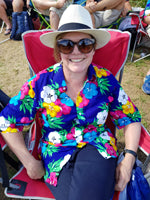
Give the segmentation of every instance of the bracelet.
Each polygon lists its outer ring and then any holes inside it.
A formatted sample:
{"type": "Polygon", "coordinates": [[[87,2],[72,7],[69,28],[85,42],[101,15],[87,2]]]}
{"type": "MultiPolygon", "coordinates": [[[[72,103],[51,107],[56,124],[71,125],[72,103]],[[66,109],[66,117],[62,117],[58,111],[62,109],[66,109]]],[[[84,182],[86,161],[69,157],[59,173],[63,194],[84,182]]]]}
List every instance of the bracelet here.
{"type": "Polygon", "coordinates": [[[135,151],[127,149],[124,149],[123,155],[124,154],[125,155],[127,153],[132,154],[136,159],[137,157],[137,153],[135,151]]]}

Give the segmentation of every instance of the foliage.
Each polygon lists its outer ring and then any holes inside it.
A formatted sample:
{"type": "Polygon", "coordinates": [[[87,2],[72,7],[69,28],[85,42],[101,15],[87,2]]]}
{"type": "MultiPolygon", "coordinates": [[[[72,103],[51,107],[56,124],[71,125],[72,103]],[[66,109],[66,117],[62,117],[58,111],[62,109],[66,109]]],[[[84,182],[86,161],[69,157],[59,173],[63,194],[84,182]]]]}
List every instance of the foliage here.
{"type": "Polygon", "coordinates": [[[148,0],[130,0],[130,3],[132,7],[138,7],[145,8],[147,1],[148,0]]]}

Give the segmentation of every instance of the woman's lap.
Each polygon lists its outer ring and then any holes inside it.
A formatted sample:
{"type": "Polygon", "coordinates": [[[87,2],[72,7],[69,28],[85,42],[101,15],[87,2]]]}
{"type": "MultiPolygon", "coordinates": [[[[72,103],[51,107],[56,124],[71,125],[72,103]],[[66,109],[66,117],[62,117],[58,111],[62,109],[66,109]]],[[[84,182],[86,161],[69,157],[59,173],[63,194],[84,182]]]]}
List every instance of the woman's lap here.
{"type": "Polygon", "coordinates": [[[109,159],[104,159],[99,153],[96,148],[90,145],[86,145],[85,147],[75,152],[70,161],[71,162],[66,164],[63,168],[61,172],[58,180],[58,184],[56,187],[48,185],[48,186],[54,195],[56,199],[57,200],[75,200],[79,199],[86,200],[91,200],[92,199],[97,200],[101,199],[105,200],[109,200],[111,197],[113,193],[115,181],[115,179],[116,159],[111,158],[109,159]]]}

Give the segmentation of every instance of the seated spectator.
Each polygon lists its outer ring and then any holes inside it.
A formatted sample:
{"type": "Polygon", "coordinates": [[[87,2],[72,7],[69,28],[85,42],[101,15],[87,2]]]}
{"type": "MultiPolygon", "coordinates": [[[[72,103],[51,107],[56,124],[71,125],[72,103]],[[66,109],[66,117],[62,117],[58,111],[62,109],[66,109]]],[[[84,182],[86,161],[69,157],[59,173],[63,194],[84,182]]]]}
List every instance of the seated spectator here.
{"type": "Polygon", "coordinates": [[[146,94],[150,95],[150,70],[149,70],[146,75],[144,79],[144,83],[142,87],[143,92],[146,94]]]}
{"type": "Polygon", "coordinates": [[[27,0],[28,1],[24,0],[13,0],[12,4],[13,6],[13,12],[22,12],[24,7],[27,6],[28,8],[29,4],[29,1],[27,0]]]}
{"type": "Polygon", "coordinates": [[[41,0],[33,0],[33,3],[36,8],[43,14],[50,17],[50,21],[51,29],[56,30],[58,29],[58,26],[60,18],[65,9],[73,2],[69,0],[56,0],[58,1],[48,0],[43,1],[41,0]]]}
{"type": "Polygon", "coordinates": [[[12,0],[0,0],[0,19],[2,19],[6,25],[6,29],[4,34],[7,35],[9,35],[11,33],[11,29],[12,27],[11,22],[8,17],[7,13],[7,9],[12,9],[12,0]]]}
{"type": "Polygon", "coordinates": [[[150,38],[150,0],[148,0],[145,8],[143,21],[145,21],[143,22],[149,25],[147,27],[146,30],[150,38]]]}
{"type": "Polygon", "coordinates": [[[101,1],[97,0],[96,1],[92,0],[87,0],[85,8],[92,14],[94,15],[95,24],[95,28],[97,28],[101,26],[107,26],[109,25],[119,18],[124,7],[124,4],[125,2],[121,0],[113,0],[115,1],[109,0],[105,0],[101,1]]]}
{"type": "Polygon", "coordinates": [[[132,8],[130,4],[129,0],[126,0],[124,6],[124,7],[121,13],[120,17],[125,17],[128,13],[128,12],[132,10],[132,8]]]}

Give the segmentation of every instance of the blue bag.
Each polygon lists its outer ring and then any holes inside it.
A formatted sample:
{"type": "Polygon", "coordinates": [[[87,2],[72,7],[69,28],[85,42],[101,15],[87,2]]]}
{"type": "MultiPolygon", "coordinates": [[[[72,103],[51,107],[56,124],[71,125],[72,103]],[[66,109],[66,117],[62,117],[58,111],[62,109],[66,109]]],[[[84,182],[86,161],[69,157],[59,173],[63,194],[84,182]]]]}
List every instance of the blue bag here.
{"type": "Polygon", "coordinates": [[[127,199],[130,200],[150,200],[150,187],[145,177],[144,176],[141,168],[135,164],[134,169],[133,167],[131,178],[127,186],[127,199]]]}

